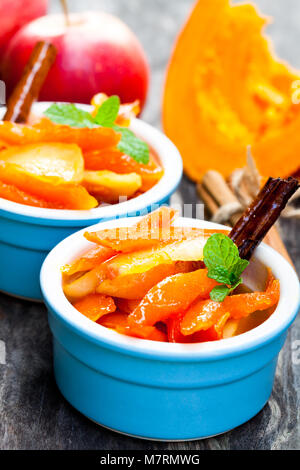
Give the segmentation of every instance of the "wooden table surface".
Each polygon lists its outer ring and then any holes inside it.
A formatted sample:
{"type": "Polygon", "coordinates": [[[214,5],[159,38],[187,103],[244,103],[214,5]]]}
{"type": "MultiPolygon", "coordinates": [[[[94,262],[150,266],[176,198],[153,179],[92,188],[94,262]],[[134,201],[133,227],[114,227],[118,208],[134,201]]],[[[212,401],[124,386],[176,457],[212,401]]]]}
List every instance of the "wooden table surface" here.
{"type": "MultiPolygon", "coordinates": [[[[279,359],[273,392],[270,400],[263,410],[249,422],[221,436],[200,441],[176,443],[149,442],[123,436],[99,427],[81,415],[66,402],[59,392],[54,381],[52,365],[51,335],[48,327],[46,311],[44,305],[14,299],[5,295],[0,295],[0,449],[100,449],[105,450],[122,449],[166,450],[177,449],[186,450],[221,449],[300,449],[300,363],[297,348],[300,337],[300,317],[293,325],[279,359]]],[[[152,81],[149,101],[143,118],[156,126],[160,126],[160,104],[162,84],[165,66],[175,36],[193,2],[189,0],[150,0],[123,0],[87,1],[83,2],[85,8],[96,9],[100,7],[119,16],[133,28],[140,38],[148,54],[152,69],[152,81]]],[[[261,10],[275,17],[276,23],[269,28],[279,54],[300,68],[299,42],[300,30],[300,6],[298,0],[257,0],[261,10]]],[[[283,220],[281,224],[282,236],[300,274],[299,222],[283,220]]],[[[184,178],[174,200],[184,203],[199,203],[193,184],[184,178]]],[[[70,4],[75,11],[83,8],[81,0],[72,0],[70,4]]],[[[51,11],[59,11],[58,1],[52,1],[51,11]]]]}

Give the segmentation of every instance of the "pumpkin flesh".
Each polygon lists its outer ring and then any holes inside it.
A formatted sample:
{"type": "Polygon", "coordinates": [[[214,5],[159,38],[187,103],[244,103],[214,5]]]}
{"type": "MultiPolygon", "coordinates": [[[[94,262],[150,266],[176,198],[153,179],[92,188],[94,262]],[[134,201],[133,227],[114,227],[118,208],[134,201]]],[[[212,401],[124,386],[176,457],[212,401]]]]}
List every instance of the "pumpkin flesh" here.
{"type": "Polygon", "coordinates": [[[165,86],[163,106],[163,125],[166,133],[178,148],[181,153],[187,175],[194,180],[199,180],[208,169],[217,169],[227,178],[234,169],[244,166],[247,145],[250,145],[259,170],[264,176],[278,176],[285,177],[295,172],[300,166],[299,158],[295,157],[300,148],[300,107],[292,103],[293,84],[300,76],[285,64],[277,61],[273,55],[269,41],[262,33],[268,20],[261,17],[253,5],[245,4],[231,6],[228,0],[199,0],[178,39],[169,64],[165,86]]]}

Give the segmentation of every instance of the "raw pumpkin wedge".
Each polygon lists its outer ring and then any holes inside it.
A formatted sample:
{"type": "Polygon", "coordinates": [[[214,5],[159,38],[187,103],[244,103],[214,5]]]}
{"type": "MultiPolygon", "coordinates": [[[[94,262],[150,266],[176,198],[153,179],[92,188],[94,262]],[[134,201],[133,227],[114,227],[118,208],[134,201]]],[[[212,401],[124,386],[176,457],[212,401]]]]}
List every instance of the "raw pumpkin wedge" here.
{"type": "Polygon", "coordinates": [[[89,192],[94,195],[99,199],[106,202],[119,202],[119,197],[124,197],[128,198],[134,195],[142,186],[141,176],[136,173],[122,174],[122,175],[106,170],[101,171],[85,171],[82,185],[83,184],[89,192]]]}
{"type": "Polygon", "coordinates": [[[231,5],[229,0],[198,0],[187,22],[177,40],[169,65],[165,84],[163,104],[163,125],[166,133],[179,149],[183,158],[185,171],[193,180],[199,180],[208,169],[217,169],[227,178],[234,169],[244,166],[247,145],[251,145],[258,169],[263,176],[271,175],[285,177],[295,172],[300,166],[298,155],[300,150],[300,108],[293,103],[293,83],[300,78],[300,72],[296,72],[275,58],[267,38],[262,34],[267,20],[260,16],[254,5],[246,4],[231,5]]]}
{"type": "Polygon", "coordinates": [[[84,162],[81,150],[76,144],[52,143],[40,143],[21,146],[12,146],[0,152],[0,162],[14,164],[21,168],[24,172],[34,176],[49,176],[57,179],[57,183],[68,183],[66,182],[79,183],[82,181],[84,173],[84,162]]]}

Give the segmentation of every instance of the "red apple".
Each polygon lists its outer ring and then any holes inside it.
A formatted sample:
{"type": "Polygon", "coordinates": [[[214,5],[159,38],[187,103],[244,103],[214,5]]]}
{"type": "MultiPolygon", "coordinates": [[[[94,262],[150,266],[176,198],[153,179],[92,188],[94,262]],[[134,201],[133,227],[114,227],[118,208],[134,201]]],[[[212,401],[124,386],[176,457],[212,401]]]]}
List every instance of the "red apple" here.
{"type": "Polygon", "coordinates": [[[89,103],[93,95],[99,92],[103,92],[109,95],[115,94],[119,95],[122,102],[130,102],[136,99],[140,100],[142,107],[145,101],[148,88],[149,74],[149,67],[143,50],[137,38],[125,24],[117,18],[106,13],[89,11],[82,13],[75,13],[70,15],[70,25],[67,26],[63,15],[50,15],[42,17],[24,26],[14,37],[11,41],[3,62],[2,74],[9,94],[17,82],[35,44],[39,40],[49,40],[57,47],[58,53],[55,63],[51,69],[42,89],[39,98],[41,100],[89,103]]]}
{"type": "Polygon", "coordinates": [[[13,35],[25,24],[41,16],[46,14],[48,4],[48,0],[0,0],[0,58],[2,57],[9,42],[13,35]]]}

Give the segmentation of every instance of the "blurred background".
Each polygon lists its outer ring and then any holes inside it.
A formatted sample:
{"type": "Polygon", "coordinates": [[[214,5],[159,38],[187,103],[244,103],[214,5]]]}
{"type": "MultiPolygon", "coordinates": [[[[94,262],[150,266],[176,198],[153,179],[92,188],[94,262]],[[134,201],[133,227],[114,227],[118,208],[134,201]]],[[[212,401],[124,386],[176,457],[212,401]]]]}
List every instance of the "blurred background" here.
{"type": "MultiPolygon", "coordinates": [[[[3,387],[2,395],[9,397],[3,410],[0,396],[0,432],[2,423],[10,430],[5,437],[6,448],[38,448],[125,449],[299,449],[300,435],[299,420],[300,386],[299,365],[292,362],[292,342],[299,344],[299,318],[294,327],[281,357],[271,400],[261,413],[245,425],[223,436],[193,443],[168,444],[138,441],[115,434],[97,427],[71,408],[59,394],[54,383],[50,358],[51,340],[46,324],[46,316],[41,315],[41,306],[17,302],[13,307],[10,299],[2,296],[2,309],[8,312],[6,325],[1,328],[13,346],[12,366],[3,387]]],[[[151,68],[149,93],[142,118],[156,127],[161,127],[161,105],[165,73],[174,42],[193,5],[195,0],[67,0],[69,12],[79,12],[89,10],[103,11],[119,17],[135,34],[143,46],[151,68]]],[[[254,0],[263,14],[274,18],[274,23],[268,24],[267,31],[272,38],[276,54],[300,70],[300,0],[254,0]]],[[[299,272],[300,268],[299,243],[299,221],[283,220],[281,225],[284,240],[299,272]]],[[[185,176],[175,196],[175,202],[195,203],[198,199],[195,186],[185,176]]],[[[61,0],[48,0],[48,13],[62,13],[61,0]]],[[[8,8],[11,14],[13,5],[20,0],[0,0],[0,14],[8,8]]],[[[76,55],[78,48],[71,42],[72,54],[79,65],[80,72],[86,75],[86,69],[76,55]]],[[[21,0],[29,4],[22,14],[23,19],[36,0],[21,0]]],[[[15,78],[16,61],[12,60],[11,76],[15,78]]],[[[24,59],[21,49],[19,66],[24,59]]],[[[0,37],[2,32],[0,20],[0,37]]]]}
{"type": "MultiPolygon", "coordinates": [[[[150,91],[143,117],[147,121],[152,124],[160,125],[160,114],[162,91],[165,71],[174,41],[189,12],[194,4],[194,0],[81,0],[68,0],[69,10],[75,12],[85,10],[102,10],[120,17],[134,32],[142,43],[150,63],[151,71],[150,91]]],[[[261,12],[274,18],[274,23],[269,25],[267,30],[273,40],[276,52],[280,58],[287,60],[295,67],[300,68],[300,55],[299,51],[300,37],[299,23],[300,19],[300,0],[255,0],[255,4],[259,6],[261,12]]],[[[49,0],[49,11],[53,13],[61,12],[61,5],[60,0],[49,0]]]]}

